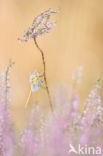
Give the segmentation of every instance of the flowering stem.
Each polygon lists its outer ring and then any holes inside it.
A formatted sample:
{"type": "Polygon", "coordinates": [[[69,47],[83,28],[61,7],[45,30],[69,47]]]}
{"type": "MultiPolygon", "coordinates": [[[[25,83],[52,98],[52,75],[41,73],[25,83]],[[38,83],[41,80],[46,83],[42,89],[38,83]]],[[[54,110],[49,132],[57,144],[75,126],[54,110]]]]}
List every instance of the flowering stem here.
{"type": "Polygon", "coordinates": [[[45,60],[44,53],[40,47],[39,46],[36,40],[36,38],[34,38],[34,41],[37,48],[40,52],[42,57],[43,67],[44,68],[43,71],[44,69],[43,76],[44,74],[44,79],[46,90],[48,97],[51,109],[53,112],[53,107],[50,94],[47,81],[46,74],[46,65],[45,60]]]}
{"type": "Polygon", "coordinates": [[[27,108],[29,100],[31,96],[32,90],[30,88],[30,92],[25,105],[25,108],[27,108]]]}
{"type": "Polygon", "coordinates": [[[9,63],[6,69],[5,74],[5,109],[7,109],[8,105],[7,105],[9,101],[8,100],[8,95],[10,88],[8,81],[9,81],[9,73],[12,67],[15,63],[16,62],[13,62],[10,58],[9,63]]]}
{"type": "Polygon", "coordinates": [[[9,70],[9,66],[8,64],[5,74],[5,109],[7,109],[7,105],[8,101],[7,97],[8,91],[8,85],[7,87],[8,81],[8,76],[9,70]]]}

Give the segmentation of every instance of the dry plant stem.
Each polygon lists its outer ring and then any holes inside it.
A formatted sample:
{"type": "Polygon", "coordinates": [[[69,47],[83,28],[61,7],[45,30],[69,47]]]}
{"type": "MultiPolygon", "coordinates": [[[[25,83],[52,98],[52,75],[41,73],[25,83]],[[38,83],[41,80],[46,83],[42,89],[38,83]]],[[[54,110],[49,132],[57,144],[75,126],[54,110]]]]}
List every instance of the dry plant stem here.
{"type": "Polygon", "coordinates": [[[29,100],[31,96],[32,90],[30,89],[29,95],[26,102],[25,107],[26,108],[27,108],[29,100]]]}
{"type": "Polygon", "coordinates": [[[36,40],[36,38],[34,38],[34,41],[37,48],[40,52],[42,57],[43,67],[44,72],[43,70],[43,72],[45,85],[47,93],[48,96],[51,109],[53,112],[53,107],[51,99],[49,90],[46,76],[46,65],[45,60],[44,53],[40,47],[39,46],[36,40]]]}

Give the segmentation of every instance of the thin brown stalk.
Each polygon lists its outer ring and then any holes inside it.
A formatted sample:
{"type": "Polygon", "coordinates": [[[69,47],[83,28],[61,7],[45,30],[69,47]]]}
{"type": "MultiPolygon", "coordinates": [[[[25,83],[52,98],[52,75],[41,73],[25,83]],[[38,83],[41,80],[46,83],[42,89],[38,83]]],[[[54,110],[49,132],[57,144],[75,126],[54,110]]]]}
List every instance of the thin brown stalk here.
{"type": "Polygon", "coordinates": [[[39,46],[36,40],[36,38],[34,38],[34,42],[37,48],[40,52],[42,57],[43,67],[43,71],[44,79],[46,90],[48,97],[51,109],[53,112],[53,107],[50,94],[47,81],[46,72],[46,64],[45,60],[44,53],[40,47],[39,46]]]}

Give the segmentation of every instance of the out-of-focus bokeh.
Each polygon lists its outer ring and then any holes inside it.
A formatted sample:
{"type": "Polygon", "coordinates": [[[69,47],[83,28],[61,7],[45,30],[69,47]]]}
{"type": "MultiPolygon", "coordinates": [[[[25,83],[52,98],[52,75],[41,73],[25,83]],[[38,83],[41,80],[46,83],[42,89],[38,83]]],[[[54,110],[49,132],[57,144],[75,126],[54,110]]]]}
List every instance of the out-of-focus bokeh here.
{"type": "MultiPolygon", "coordinates": [[[[28,111],[30,107],[26,111],[24,107],[30,89],[30,85],[28,81],[29,73],[33,71],[34,68],[36,68],[40,71],[42,71],[42,63],[41,56],[35,46],[33,41],[31,39],[29,42],[20,44],[17,39],[18,37],[22,37],[24,31],[31,25],[34,18],[36,16],[46,9],[51,8],[55,9],[60,6],[60,13],[52,17],[57,20],[57,24],[53,31],[37,39],[38,42],[41,48],[44,50],[45,54],[47,69],[47,73],[48,83],[50,87],[51,92],[53,92],[53,88],[57,86],[66,84],[69,87],[72,81],[72,71],[76,68],[81,64],[84,66],[83,79],[78,89],[80,96],[80,104],[82,104],[94,82],[98,76],[102,76],[103,66],[103,4],[103,0],[38,0],[0,0],[0,70],[4,70],[4,69],[8,63],[9,58],[12,58],[16,63],[12,70],[11,75],[11,80],[12,90],[11,97],[12,117],[16,127],[18,129],[22,127],[26,118],[28,115],[28,111]]],[[[35,93],[33,93],[29,104],[31,106],[33,102],[37,101],[41,101],[40,104],[46,111],[48,106],[48,101],[47,96],[44,90],[40,89],[35,93]]]]}

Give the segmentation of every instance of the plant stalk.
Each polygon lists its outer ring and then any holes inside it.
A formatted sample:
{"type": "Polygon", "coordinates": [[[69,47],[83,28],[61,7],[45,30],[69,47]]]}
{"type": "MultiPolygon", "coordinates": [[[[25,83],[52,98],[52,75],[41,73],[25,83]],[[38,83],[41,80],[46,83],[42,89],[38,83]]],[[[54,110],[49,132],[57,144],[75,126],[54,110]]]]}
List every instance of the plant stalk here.
{"type": "Polygon", "coordinates": [[[31,96],[32,90],[30,89],[29,95],[26,102],[25,107],[26,109],[28,105],[28,103],[29,101],[31,96]]]}
{"type": "Polygon", "coordinates": [[[44,72],[43,70],[44,79],[46,90],[48,97],[50,105],[51,110],[53,111],[53,107],[50,94],[47,81],[46,72],[46,65],[45,60],[44,53],[40,47],[39,46],[36,40],[36,38],[34,38],[34,42],[37,48],[40,52],[42,57],[43,67],[44,72]]]}

